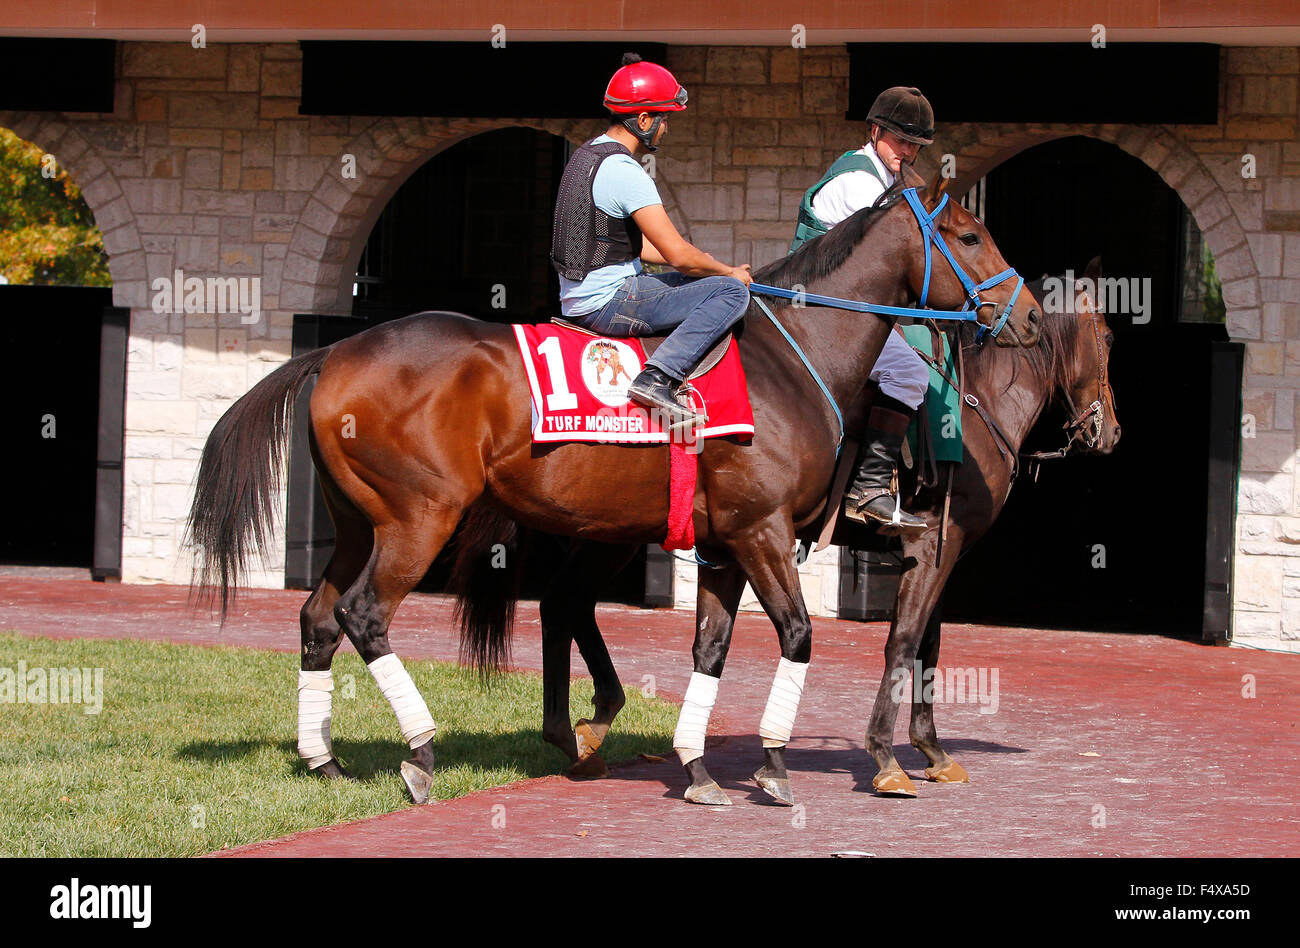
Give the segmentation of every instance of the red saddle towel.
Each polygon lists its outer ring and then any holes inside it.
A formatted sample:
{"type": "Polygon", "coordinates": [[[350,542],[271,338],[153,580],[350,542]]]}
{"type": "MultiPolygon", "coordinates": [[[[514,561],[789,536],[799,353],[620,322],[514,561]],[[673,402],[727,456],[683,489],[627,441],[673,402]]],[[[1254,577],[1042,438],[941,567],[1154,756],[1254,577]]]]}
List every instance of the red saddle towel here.
{"type": "Polygon", "coordinates": [[[644,367],[644,350],[638,338],[614,339],[551,324],[513,326],[530,387],[532,407],[532,435],[534,442],[670,443],[670,502],[665,549],[687,549],[694,545],[692,513],[699,439],[729,435],[748,440],[755,431],[744,372],[733,338],[721,360],[712,370],[691,382],[696,410],[707,414],[707,424],[683,440],[682,435],[671,436],[645,408],[627,399],[627,388],[644,367]]]}
{"type": "MultiPolygon", "coordinates": [[[[627,388],[644,367],[645,355],[639,338],[607,338],[551,324],[513,326],[531,389],[534,442],[582,441],[608,443],[667,443],[672,439],[645,408],[627,399],[627,388]]],[[[695,405],[708,416],[708,423],[694,434],[695,439],[737,434],[745,439],[754,434],[753,414],[748,400],[745,376],[734,339],[719,364],[692,383],[695,405]]]]}

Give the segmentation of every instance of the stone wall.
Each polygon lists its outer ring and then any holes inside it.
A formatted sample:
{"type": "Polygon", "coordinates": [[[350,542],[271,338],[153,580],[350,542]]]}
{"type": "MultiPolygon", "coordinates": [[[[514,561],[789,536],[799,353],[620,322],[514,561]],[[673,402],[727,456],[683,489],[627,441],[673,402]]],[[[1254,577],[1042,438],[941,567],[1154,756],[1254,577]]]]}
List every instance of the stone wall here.
{"type": "MultiPolygon", "coordinates": [[[[233,400],[289,356],[293,312],[349,312],[352,276],[370,227],[401,182],[439,150],[473,134],[511,121],[299,117],[301,58],[296,44],[210,45],[121,43],[115,111],[105,115],[0,113],[0,123],[55,155],[82,186],[109,249],[115,301],[133,312],[128,369],[123,572],[125,581],[186,581],[190,569],[179,543],[199,451],[210,428],[233,400]],[[151,307],[151,282],[180,268],[189,276],[260,277],[263,313],[249,324],[236,315],[164,314],[151,307]],[[343,174],[344,155],[355,156],[357,177],[343,174]]],[[[1244,401],[1255,435],[1245,439],[1239,497],[1235,600],[1236,636],[1240,643],[1300,650],[1300,487],[1295,480],[1295,399],[1300,387],[1300,61],[1296,48],[1234,48],[1224,50],[1221,122],[1213,126],[941,125],[941,136],[918,163],[931,173],[945,151],[957,157],[957,193],[1006,158],[1035,143],[1079,133],[1110,141],[1155,169],[1191,210],[1218,262],[1232,337],[1248,344],[1244,401]],[[1242,178],[1242,155],[1254,155],[1256,177],[1242,178]]],[[[668,65],[691,90],[691,109],[671,119],[668,142],[657,158],[656,176],[670,212],[689,239],[728,262],[762,264],[785,254],[801,193],[840,152],[862,145],[863,125],[846,121],[848,58],[841,48],[670,47],[668,65]]],[[[815,557],[802,568],[810,612],[832,614],[836,605],[833,551],[815,557]]],[[[523,121],[579,143],[600,130],[598,122],[523,121]]],[[[256,584],[277,585],[282,581],[282,550],[251,577],[256,584]]],[[[690,568],[679,567],[679,601],[689,604],[690,568]]]]}

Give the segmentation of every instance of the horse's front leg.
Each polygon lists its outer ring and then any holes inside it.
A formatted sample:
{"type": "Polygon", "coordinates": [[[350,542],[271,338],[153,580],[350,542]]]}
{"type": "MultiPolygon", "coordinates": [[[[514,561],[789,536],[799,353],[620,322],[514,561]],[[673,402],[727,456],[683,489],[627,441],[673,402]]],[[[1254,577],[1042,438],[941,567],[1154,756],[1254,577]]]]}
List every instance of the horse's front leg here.
{"type": "Polygon", "coordinates": [[[785,761],[785,749],[791,739],[794,721],[802,695],[811,652],[811,624],[803,598],[793,550],[795,542],[793,527],[787,518],[777,513],[754,531],[747,542],[736,549],[737,556],[759,601],[776,628],[781,648],[781,657],[759,728],[765,755],[765,764],[753,775],[761,789],[780,804],[794,805],[785,761]]]}
{"type": "Polygon", "coordinates": [[[919,537],[904,541],[904,553],[916,563],[903,574],[896,600],[895,612],[885,650],[884,669],[866,735],[866,747],[880,769],[871,784],[880,794],[913,797],[918,794],[915,785],[896,760],[893,750],[893,736],[900,705],[911,694],[913,707],[923,699],[925,677],[923,671],[915,662],[926,627],[960,548],[960,539],[955,529],[950,530],[939,569],[934,567],[938,530],[931,529],[919,537]]]}
{"type": "Polygon", "coordinates": [[[708,724],[730,642],[735,616],[745,584],[745,574],[737,564],[729,564],[719,569],[699,568],[696,635],[693,650],[693,672],[684,700],[674,738],[674,747],[691,781],[685,795],[686,801],[708,805],[730,805],[730,800],[706,770],[703,758],[708,724]]]}
{"type": "MultiPolygon", "coordinates": [[[[910,727],[909,731],[912,745],[925,754],[931,765],[924,770],[928,779],[938,782],[969,782],[969,777],[964,768],[949,756],[940,745],[934,723],[934,700],[926,701],[923,694],[918,697],[914,692],[910,727]]],[[[940,645],[942,617],[942,596],[940,602],[933,608],[922,638],[917,657],[923,680],[935,680],[933,672],[937,667],[940,645]]],[[[947,573],[940,577],[940,589],[946,583],[947,573]]]]}

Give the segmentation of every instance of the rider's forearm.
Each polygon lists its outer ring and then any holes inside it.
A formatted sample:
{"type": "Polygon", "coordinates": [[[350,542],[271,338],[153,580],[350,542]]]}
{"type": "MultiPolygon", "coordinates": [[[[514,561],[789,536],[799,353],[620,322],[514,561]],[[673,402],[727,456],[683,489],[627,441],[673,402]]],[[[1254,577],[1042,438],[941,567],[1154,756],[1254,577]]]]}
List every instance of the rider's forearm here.
{"type": "Polygon", "coordinates": [[[730,275],[734,268],[719,261],[711,255],[693,246],[688,244],[688,250],[680,256],[678,260],[670,261],[671,265],[680,272],[688,276],[730,275]]]}

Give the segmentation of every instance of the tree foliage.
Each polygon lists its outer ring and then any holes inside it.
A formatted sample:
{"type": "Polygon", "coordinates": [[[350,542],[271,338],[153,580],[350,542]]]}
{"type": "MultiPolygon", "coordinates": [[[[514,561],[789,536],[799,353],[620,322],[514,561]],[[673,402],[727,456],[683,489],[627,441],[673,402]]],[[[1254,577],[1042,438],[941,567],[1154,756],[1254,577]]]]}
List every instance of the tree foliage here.
{"type": "Polygon", "coordinates": [[[19,138],[7,129],[0,128],[0,273],[12,284],[112,286],[101,234],[76,182],[37,146],[19,138]]]}

